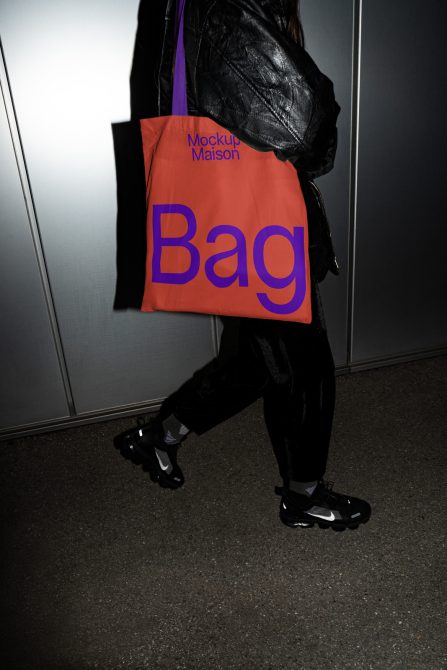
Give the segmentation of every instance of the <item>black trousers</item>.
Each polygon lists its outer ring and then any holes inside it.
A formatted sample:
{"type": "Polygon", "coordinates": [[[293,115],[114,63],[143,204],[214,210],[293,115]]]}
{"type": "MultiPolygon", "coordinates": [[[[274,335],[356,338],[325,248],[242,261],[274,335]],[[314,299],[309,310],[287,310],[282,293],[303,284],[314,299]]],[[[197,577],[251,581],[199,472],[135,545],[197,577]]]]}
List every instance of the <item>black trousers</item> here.
{"type": "Polygon", "coordinates": [[[335,398],[334,362],[328,338],[317,284],[312,283],[312,302],[313,318],[311,324],[247,318],[221,317],[224,324],[219,355],[199,370],[176,391],[165,400],[159,412],[162,420],[172,413],[192,431],[201,434],[237,413],[262,396],[265,421],[283,482],[287,487],[289,480],[306,481],[320,479],[325,471],[332,426],[335,398]]]}

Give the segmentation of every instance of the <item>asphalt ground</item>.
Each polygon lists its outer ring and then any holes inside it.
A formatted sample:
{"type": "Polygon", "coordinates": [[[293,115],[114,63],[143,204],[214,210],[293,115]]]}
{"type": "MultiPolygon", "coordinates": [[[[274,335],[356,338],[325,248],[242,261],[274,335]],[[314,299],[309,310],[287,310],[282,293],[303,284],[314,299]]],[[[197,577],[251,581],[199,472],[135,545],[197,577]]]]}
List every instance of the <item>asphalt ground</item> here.
{"type": "Polygon", "coordinates": [[[291,529],[280,524],[274,486],[280,483],[262,416],[260,402],[200,437],[189,435],[178,456],[187,481],[181,490],[168,491],[151,482],[147,473],[122,458],[112,445],[112,438],[132,422],[122,419],[19,439],[0,445],[2,530],[1,661],[5,670],[121,670],[228,670],[232,669],[275,670],[439,670],[447,668],[447,548],[447,357],[437,357],[338,377],[336,408],[331,449],[326,477],[334,481],[334,490],[368,499],[373,510],[370,522],[356,530],[291,529]]]}

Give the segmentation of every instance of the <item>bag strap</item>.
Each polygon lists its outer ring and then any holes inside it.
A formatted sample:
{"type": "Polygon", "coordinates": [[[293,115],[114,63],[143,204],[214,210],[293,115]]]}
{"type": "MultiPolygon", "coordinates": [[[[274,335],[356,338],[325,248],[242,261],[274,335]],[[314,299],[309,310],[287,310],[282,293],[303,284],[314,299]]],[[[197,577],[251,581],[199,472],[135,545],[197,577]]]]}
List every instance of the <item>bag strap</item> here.
{"type": "Polygon", "coordinates": [[[186,78],[185,55],[183,35],[184,31],[184,8],[186,0],[176,0],[176,24],[178,27],[176,45],[174,74],[173,85],[172,108],[171,115],[188,115],[186,87],[186,78]]]}

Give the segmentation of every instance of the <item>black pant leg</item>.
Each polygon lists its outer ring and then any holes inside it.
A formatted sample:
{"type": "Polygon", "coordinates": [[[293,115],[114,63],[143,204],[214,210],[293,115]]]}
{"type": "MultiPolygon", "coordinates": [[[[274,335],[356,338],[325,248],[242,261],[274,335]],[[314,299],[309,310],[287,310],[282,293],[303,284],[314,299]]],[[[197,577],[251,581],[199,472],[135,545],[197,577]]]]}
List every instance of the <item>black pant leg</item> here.
{"type": "Polygon", "coordinates": [[[308,481],[320,479],[325,472],[332,427],[335,402],[335,367],[325,325],[323,310],[317,286],[313,284],[312,291],[313,320],[311,324],[300,324],[288,323],[280,324],[270,339],[277,338],[276,350],[282,352],[281,368],[289,371],[278,378],[278,382],[267,388],[264,394],[264,414],[272,445],[285,486],[289,480],[308,481]]]}
{"type": "MultiPolygon", "coordinates": [[[[327,371],[308,377],[295,374],[294,389],[284,388],[269,391],[264,396],[264,414],[267,427],[282,479],[287,486],[289,480],[300,481],[310,481],[320,479],[325,473],[332,427],[335,399],[335,377],[329,361],[327,371]]],[[[328,355],[324,351],[325,347],[322,342],[321,354],[328,355]]]]}
{"type": "Polygon", "coordinates": [[[163,402],[160,412],[161,420],[173,414],[192,431],[200,435],[208,430],[241,411],[262,396],[270,381],[268,373],[252,338],[253,319],[226,317],[222,319],[224,326],[219,355],[199,370],[176,391],[163,402]]]}
{"type": "Polygon", "coordinates": [[[313,322],[308,324],[270,320],[225,318],[221,349],[218,356],[198,371],[163,403],[160,413],[162,420],[172,413],[192,431],[201,434],[237,413],[263,395],[265,420],[281,475],[286,483],[290,479],[307,481],[320,478],[324,473],[327,459],[335,400],[335,386],[334,365],[317,286],[312,286],[313,322]]]}
{"type": "Polygon", "coordinates": [[[335,400],[335,380],[332,356],[327,338],[321,335],[311,342],[307,341],[303,347],[303,354],[307,354],[310,360],[315,356],[320,357],[320,365],[310,370],[304,360],[299,368],[293,370],[293,384],[271,389],[264,395],[264,414],[267,427],[282,479],[287,486],[289,480],[300,481],[319,480],[325,473],[331,434],[335,400]]]}

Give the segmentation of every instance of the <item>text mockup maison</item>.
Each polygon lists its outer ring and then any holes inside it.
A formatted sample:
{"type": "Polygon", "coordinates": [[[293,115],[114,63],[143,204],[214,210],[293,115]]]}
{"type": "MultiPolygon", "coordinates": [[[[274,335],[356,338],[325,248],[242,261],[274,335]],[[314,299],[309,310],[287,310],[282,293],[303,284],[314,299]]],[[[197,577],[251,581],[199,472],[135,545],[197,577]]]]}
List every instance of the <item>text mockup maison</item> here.
{"type": "Polygon", "coordinates": [[[223,135],[217,131],[214,135],[200,135],[197,133],[193,136],[188,132],[188,146],[191,147],[192,160],[240,160],[240,156],[239,152],[235,147],[241,143],[240,140],[233,135],[223,135]],[[230,148],[217,148],[219,147],[232,147],[230,148]]]}

